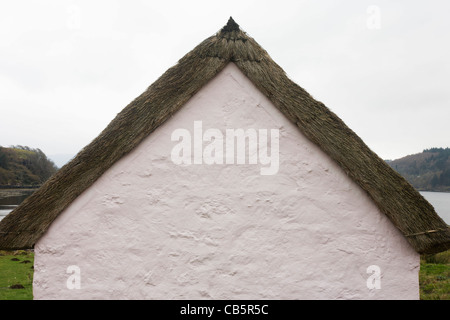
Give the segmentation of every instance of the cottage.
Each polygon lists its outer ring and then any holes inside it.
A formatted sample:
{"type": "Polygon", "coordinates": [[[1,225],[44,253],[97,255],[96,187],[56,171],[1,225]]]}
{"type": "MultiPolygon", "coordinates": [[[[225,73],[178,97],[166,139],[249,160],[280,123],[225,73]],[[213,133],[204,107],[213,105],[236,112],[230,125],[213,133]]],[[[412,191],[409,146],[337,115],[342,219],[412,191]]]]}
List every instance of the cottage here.
{"type": "Polygon", "coordinates": [[[365,145],[363,141],[326,107],[289,79],[269,55],[230,18],[229,23],[216,34],[204,40],[119,113],[103,132],[22,204],[0,222],[0,249],[35,248],[34,290],[34,299],[418,299],[419,254],[443,251],[450,247],[450,230],[428,202],[406,181],[365,145]],[[198,143],[180,146],[184,131],[195,137],[195,124],[200,122],[203,128],[198,143]],[[236,135],[225,135],[229,129],[262,134],[246,134],[239,144],[236,135]],[[228,140],[234,151],[228,156],[243,158],[226,161],[224,140],[228,140]],[[202,161],[185,163],[176,157],[195,159],[196,154],[202,161]],[[276,160],[269,174],[260,174],[276,160]]]}

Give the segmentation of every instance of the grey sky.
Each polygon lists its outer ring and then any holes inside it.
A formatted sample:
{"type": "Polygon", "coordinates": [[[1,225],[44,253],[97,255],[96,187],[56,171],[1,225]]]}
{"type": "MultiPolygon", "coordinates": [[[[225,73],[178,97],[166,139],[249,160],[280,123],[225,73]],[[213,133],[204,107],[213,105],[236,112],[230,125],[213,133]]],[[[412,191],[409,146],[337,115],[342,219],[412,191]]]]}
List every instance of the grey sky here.
{"type": "Polygon", "coordinates": [[[225,2],[203,1],[69,1],[55,0],[37,1],[0,1],[0,145],[5,146],[20,144],[42,149],[47,155],[75,154],[99,134],[116,115],[165,71],[199,43],[219,30],[231,15],[242,29],[257,41],[286,72],[289,77],[337,114],[383,159],[394,159],[432,147],[450,147],[450,61],[450,18],[450,1],[363,1],[359,0],[337,1],[229,1],[225,2]]]}

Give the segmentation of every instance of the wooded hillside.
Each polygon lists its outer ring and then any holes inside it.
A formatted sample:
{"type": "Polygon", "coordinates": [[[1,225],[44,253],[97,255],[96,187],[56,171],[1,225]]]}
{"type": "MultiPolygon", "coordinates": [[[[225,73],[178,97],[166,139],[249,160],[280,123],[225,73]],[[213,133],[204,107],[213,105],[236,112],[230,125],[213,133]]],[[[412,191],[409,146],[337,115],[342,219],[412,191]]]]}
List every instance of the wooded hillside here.
{"type": "Polygon", "coordinates": [[[415,188],[421,191],[441,191],[450,192],[450,148],[433,148],[429,149],[425,149],[422,153],[411,155],[392,161],[387,161],[389,165],[393,168],[409,181],[415,188]]]}
{"type": "Polygon", "coordinates": [[[50,160],[46,156],[40,149],[34,149],[24,146],[15,146],[8,148],[0,147],[0,186],[9,186],[13,187],[24,186],[39,186],[58,170],[55,164],[50,160]]]}

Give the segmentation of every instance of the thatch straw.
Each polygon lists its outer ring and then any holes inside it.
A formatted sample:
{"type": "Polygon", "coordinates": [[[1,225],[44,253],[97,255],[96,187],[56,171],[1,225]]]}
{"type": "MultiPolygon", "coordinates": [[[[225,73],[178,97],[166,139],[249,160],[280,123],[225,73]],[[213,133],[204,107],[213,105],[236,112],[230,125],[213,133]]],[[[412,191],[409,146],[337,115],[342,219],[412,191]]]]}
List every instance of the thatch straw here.
{"type": "Polygon", "coordinates": [[[446,223],[436,214],[432,206],[403,178],[366,146],[363,141],[326,107],[289,79],[284,72],[254,40],[242,31],[231,18],[228,24],[215,35],[205,40],[185,56],[174,66],[168,70],[141,95],[124,108],[99,136],[88,145],[71,161],[62,168],[37,191],[0,222],[0,249],[15,249],[32,248],[60,213],[119,159],[131,151],[146,137],[178,111],[185,103],[231,61],[259,88],[288,119],[298,126],[299,130],[339,164],[342,169],[370,196],[379,208],[403,234],[418,253],[436,253],[450,248],[450,230],[446,223]]]}

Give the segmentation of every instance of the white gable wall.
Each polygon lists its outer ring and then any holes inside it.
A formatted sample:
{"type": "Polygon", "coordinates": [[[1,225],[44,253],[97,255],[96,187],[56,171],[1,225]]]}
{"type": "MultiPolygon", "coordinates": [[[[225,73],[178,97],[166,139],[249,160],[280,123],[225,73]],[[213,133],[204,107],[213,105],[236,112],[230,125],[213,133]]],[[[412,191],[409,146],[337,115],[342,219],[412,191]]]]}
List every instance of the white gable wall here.
{"type": "Polygon", "coordinates": [[[310,141],[274,107],[231,62],[226,68],[187,103],[180,111],[148,137],[131,153],[120,160],[64,211],[35,246],[35,271],[33,289],[34,299],[418,299],[419,256],[364,192],[332,160],[310,141]],[[226,129],[280,129],[279,172],[274,175],[260,175],[261,164],[212,164],[175,165],[170,158],[171,150],[177,143],[170,140],[173,130],[184,128],[193,133],[193,121],[202,121],[204,131],[209,128],[226,129]],[[377,265],[381,271],[381,289],[369,289],[367,267],[377,265]],[[73,284],[74,274],[66,272],[69,266],[78,266],[80,288],[68,289],[67,280],[73,284]]]}

